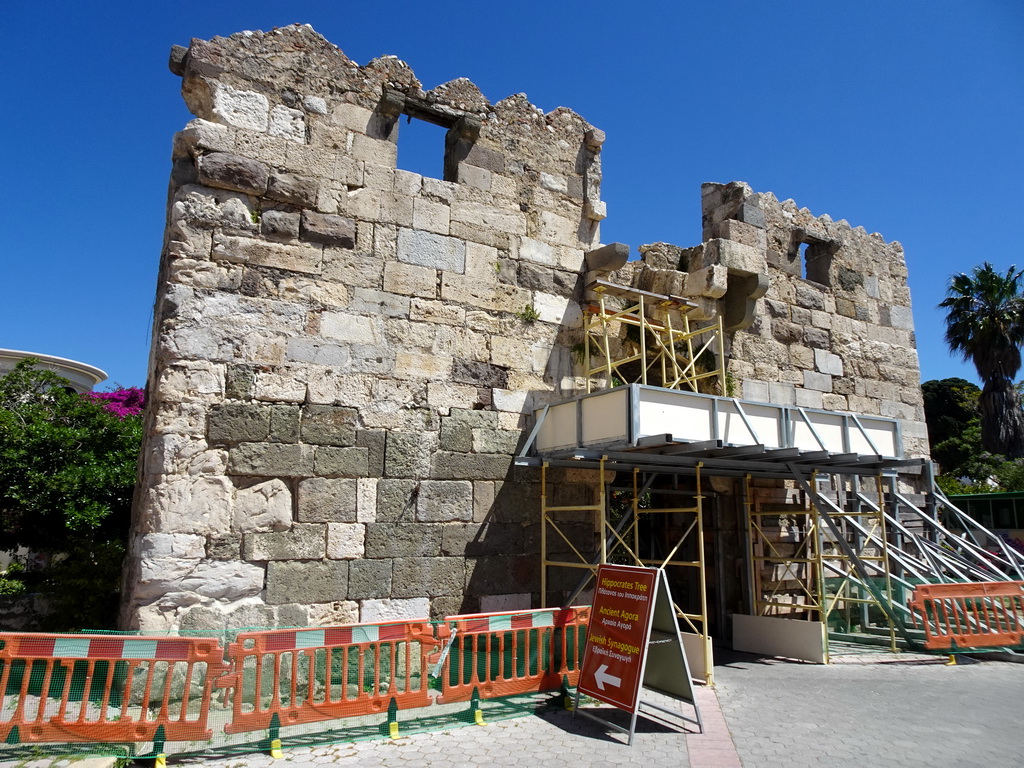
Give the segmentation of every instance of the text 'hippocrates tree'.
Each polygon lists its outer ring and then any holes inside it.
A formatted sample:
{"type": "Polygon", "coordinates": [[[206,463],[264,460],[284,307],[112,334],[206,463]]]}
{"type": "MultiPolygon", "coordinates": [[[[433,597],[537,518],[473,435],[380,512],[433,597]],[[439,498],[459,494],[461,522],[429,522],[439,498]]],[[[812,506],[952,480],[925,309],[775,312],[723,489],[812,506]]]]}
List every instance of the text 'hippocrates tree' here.
{"type": "Polygon", "coordinates": [[[650,619],[657,574],[657,570],[627,566],[604,565],[599,569],[584,660],[579,685],[580,692],[606,703],[628,710],[636,709],[639,688],[642,678],[650,625],[650,619]]]}

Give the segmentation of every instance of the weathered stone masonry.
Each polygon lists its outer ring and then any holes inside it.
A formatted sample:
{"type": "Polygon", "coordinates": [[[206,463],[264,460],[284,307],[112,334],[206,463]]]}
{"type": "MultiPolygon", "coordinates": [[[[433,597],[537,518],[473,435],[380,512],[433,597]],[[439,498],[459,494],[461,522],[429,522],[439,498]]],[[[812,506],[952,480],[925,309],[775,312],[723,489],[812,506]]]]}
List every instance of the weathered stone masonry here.
{"type": "MultiPolygon", "coordinates": [[[[200,41],[171,54],[193,120],[176,138],[155,318],[146,439],[126,580],[124,625],[143,628],[302,625],[530,606],[538,601],[538,477],[510,466],[533,407],[584,391],[570,348],[579,342],[586,254],[599,243],[601,132],[563,107],[544,114],[519,94],[492,104],[464,78],[424,91],[408,65],[389,56],[358,66],[307,26],[200,41]],[[396,169],[402,122],[409,117],[446,125],[445,181],[396,169]]],[[[655,243],[610,279],[694,298],[705,315],[723,312],[730,327],[730,370],[744,397],[898,416],[915,452],[926,451],[905,271],[899,245],[733,184],[704,186],[705,243],[692,249],[655,243]]],[[[561,476],[560,494],[586,500],[595,478],[578,471],[561,476]]],[[[592,521],[584,515],[566,531],[582,544],[593,544],[592,521]]]]}

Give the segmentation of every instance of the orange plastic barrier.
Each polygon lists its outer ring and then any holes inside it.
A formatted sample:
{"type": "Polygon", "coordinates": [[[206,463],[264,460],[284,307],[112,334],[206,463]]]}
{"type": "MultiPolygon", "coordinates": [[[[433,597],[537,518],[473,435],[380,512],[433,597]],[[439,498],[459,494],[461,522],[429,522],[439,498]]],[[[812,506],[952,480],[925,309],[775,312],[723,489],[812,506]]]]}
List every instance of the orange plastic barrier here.
{"type": "Polygon", "coordinates": [[[559,689],[565,676],[573,686],[578,679],[590,610],[589,606],[515,612],[449,616],[438,632],[445,643],[440,674],[444,702],[471,700],[475,688],[481,698],[486,698],[559,689]]]}
{"type": "Polygon", "coordinates": [[[216,640],[192,638],[121,637],[105,635],[55,635],[0,633],[0,737],[10,743],[33,742],[128,742],[208,740],[212,734],[207,727],[213,679],[224,669],[223,649],[216,640]]]}
{"type": "Polygon", "coordinates": [[[384,712],[393,698],[400,709],[427,706],[430,702],[428,657],[439,649],[429,621],[425,620],[353,625],[312,629],[280,630],[240,633],[227,649],[232,671],[218,679],[217,686],[232,689],[232,720],[225,728],[228,734],[384,712]]]}
{"type": "Polygon", "coordinates": [[[920,585],[915,588],[909,606],[916,625],[920,621],[925,633],[925,648],[932,650],[944,650],[1014,646],[1024,643],[1024,581],[1006,582],[920,585]]]}

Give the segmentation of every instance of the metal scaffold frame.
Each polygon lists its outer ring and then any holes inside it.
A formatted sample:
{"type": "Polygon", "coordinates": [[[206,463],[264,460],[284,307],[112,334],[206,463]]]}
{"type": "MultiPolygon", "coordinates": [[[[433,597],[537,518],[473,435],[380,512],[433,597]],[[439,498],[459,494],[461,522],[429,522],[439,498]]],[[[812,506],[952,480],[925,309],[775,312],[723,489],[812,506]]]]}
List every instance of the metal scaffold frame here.
{"type": "Polygon", "coordinates": [[[605,462],[602,458],[597,467],[601,477],[597,504],[552,505],[547,461],[541,465],[541,584],[542,606],[547,606],[551,568],[568,568],[586,571],[573,592],[563,603],[570,604],[587,588],[600,564],[615,563],[663,569],[679,568],[696,570],[698,611],[687,611],[673,598],[673,606],[684,632],[689,630],[700,643],[705,682],[713,686],[713,662],[711,640],[708,631],[708,609],[704,526],[705,520],[700,466],[695,469],[695,489],[692,494],[693,505],[651,508],[640,501],[651,492],[652,485],[660,473],[643,473],[635,467],[632,471],[628,509],[615,520],[610,502],[611,494],[605,481],[605,462]],[[680,534],[671,541],[663,541],[667,553],[657,558],[643,552],[645,544],[641,531],[641,519],[661,515],[693,515],[680,534]],[[559,527],[558,514],[592,512],[597,533],[596,552],[583,553],[559,527]],[[558,535],[576,558],[572,560],[556,560],[549,556],[549,537],[551,533],[558,535]],[[692,542],[696,552],[696,560],[679,559],[680,551],[692,542]]]}
{"type": "Polygon", "coordinates": [[[584,306],[588,316],[584,323],[587,393],[591,392],[595,376],[603,376],[606,387],[616,380],[622,383],[654,384],[667,389],[687,389],[697,393],[702,382],[716,381],[720,394],[726,394],[723,323],[720,315],[708,327],[692,328],[688,313],[697,306],[681,297],[654,293],[599,280],[588,285],[588,289],[598,295],[597,303],[584,306]],[[624,347],[622,335],[630,328],[638,328],[635,352],[624,347]],[[608,296],[615,296],[625,300],[625,307],[609,307],[608,296]],[[630,371],[625,367],[639,362],[639,371],[630,371]],[[673,324],[673,315],[678,315],[678,328],[673,324]],[[706,365],[712,359],[713,365],[706,365]]]}

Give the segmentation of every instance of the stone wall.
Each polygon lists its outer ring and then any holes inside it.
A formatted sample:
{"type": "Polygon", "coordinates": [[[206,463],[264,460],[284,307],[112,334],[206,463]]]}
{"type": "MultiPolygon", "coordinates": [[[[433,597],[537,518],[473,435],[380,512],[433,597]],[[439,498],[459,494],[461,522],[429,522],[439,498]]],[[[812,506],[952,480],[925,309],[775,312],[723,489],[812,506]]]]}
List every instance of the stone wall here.
{"type": "Polygon", "coordinates": [[[466,79],[425,91],[404,61],[385,56],[360,67],[307,26],[204,40],[172,51],[171,69],[183,77],[183,96],[196,118],[175,139],[166,240],[161,262],[149,383],[147,435],[129,559],[124,624],[144,628],[308,624],[530,606],[538,590],[537,478],[509,469],[532,407],[576,394],[569,348],[579,337],[579,282],[584,253],[598,243],[603,206],[599,198],[601,133],[566,108],[544,114],[520,94],[492,104],[466,79]],[[409,117],[446,125],[445,181],[396,169],[403,122],[409,117]]]}
{"type": "MultiPolygon", "coordinates": [[[[469,80],[459,79],[425,91],[405,62],[385,56],[360,67],[307,26],[204,40],[172,51],[171,64],[195,119],[175,138],[166,235],[158,285],[144,452],[127,567],[123,625],[149,629],[323,624],[530,607],[539,603],[539,475],[510,465],[536,406],[578,395],[585,386],[570,351],[582,338],[583,285],[595,276],[694,300],[693,319],[723,316],[729,331],[724,352],[737,395],[756,400],[896,416],[912,455],[927,452],[904,262],[900,246],[736,183],[703,187],[704,243],[690,248],[661,243],[642,246],[639,262],[585,256],[599,243],[601,132],[566,108],[544,114],[519,94],[491,104],[469,80]],[[443,181],[398,169],[402,126],[408,118],[446,126],[443,181]]],[[[560,505],[594,503],[596,474],[576,470],[554,476],[560,505]]],[[[594,549],[594,523],[590,512],[573,516],[562,529],[582,552],[594,549]]],[[[577,574],[566,573],[550,586],[555,594],[573,588],[577,574]]],[[[548,550],[556,559],[569,546],[559,541],[548,550]]]]}

